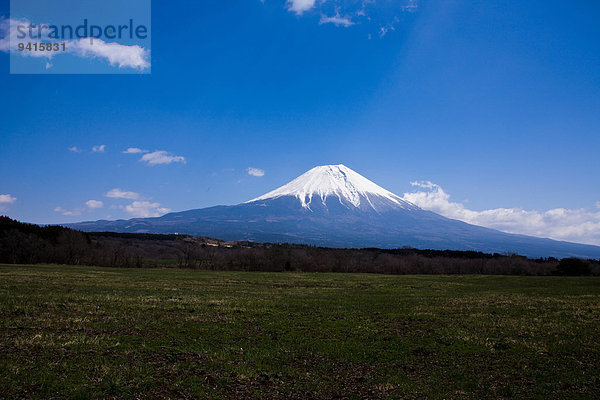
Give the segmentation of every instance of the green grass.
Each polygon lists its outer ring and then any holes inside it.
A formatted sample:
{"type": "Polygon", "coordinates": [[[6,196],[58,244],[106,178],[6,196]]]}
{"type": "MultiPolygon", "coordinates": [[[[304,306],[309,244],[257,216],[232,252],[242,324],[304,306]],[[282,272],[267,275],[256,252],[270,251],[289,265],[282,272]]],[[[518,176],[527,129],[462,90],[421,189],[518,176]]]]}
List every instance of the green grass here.
{"type": "Polygon", "coordinates": [[[429,398],[433,399],[532,398],[546,399],[600,398],[600,278],[488,276],[391,276],[379,275],[216,272],[164,269],[118,269],[62,266],[1,266],[0,276],[0,397],[11,398],[258,398],[429,398]]]}

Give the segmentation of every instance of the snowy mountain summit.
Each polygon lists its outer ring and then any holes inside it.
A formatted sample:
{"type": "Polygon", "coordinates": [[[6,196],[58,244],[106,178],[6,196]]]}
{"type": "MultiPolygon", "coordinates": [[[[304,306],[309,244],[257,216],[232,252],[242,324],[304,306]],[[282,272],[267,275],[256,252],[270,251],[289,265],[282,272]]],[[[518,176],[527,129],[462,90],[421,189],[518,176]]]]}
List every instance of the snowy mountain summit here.
{"type": "Polygon", "coordinates": [[[280,198],[288,196],[298,198],[303,208],[311,210],[315,205],[327,207],[331,200],[348,208],[358,208],[364,210],[373,210],[377,212],[392,209],[418,210],[417,206],[404,200],[400,197],[376,184],[344,165],[340,164],[319,166],[313,168],[287,184],[246,203],[250,203],[280,198]]]}

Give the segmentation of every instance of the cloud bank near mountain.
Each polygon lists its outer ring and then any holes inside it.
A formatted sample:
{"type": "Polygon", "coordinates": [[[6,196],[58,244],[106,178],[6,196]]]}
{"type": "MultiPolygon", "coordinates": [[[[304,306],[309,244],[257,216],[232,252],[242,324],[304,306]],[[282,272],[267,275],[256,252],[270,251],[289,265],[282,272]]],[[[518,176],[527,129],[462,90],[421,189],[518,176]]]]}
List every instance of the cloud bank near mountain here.
{"type": "Polygon", "coordinates": [[[600,202],[595,203],[596,208],[592,210],[586,209],[575,209],[557,208],[545,211],[529,210],[518,208],[500,208],[478,211],[467,208],[463,203],[452,201],[449,194],[439,185],[428,181],[410,183],[420,190],[404,194],[402,198],[415,204],[424,209],[438,213],[446,217],[463,221],[472,224],[491,228],[510,233],[522,234],[595,245],[600,245],[600,202]]]}

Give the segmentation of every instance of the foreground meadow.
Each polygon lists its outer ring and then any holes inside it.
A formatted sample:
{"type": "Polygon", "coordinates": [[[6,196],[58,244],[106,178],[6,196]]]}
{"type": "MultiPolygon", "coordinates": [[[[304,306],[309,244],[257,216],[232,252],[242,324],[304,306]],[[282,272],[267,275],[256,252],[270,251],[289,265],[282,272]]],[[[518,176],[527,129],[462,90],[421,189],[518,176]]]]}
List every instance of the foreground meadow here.
{"type": "Polygon", "coordinates": [[[296,398],[444,398],[448,399],[515,398],[600,398],[600,278],[489,276],[400,276],[357,274],[317,274],[228,272],[164,269],[119,269],[61,266],[0,266],[0,398],[296,398]]]}

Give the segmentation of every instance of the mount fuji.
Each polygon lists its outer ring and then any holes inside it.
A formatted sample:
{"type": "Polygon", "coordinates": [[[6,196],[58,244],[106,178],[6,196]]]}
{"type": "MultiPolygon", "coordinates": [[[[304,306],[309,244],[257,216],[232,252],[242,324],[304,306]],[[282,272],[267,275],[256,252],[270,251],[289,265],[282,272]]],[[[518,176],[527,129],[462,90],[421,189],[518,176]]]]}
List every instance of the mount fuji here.
{"type": "Polygon", "coordinates": [[[514,253],[531,257],[563,257],[600,258],[600,247],[506,233],[447,218],[433,212],[424,210],[379,186],[346,166],[336,165],[317,166],[285,185],[250,201],[232,206],[219,206],[171,213],[155,218],[137,218],[128,220],[84,222],[66,225],[79,230],[149,233],[174,233],[213,237],[225,240],[307,244],[332,247],[365,247],[396,248],[407,246],[424,249],[472,250],[493,253],[514,253]]]}

